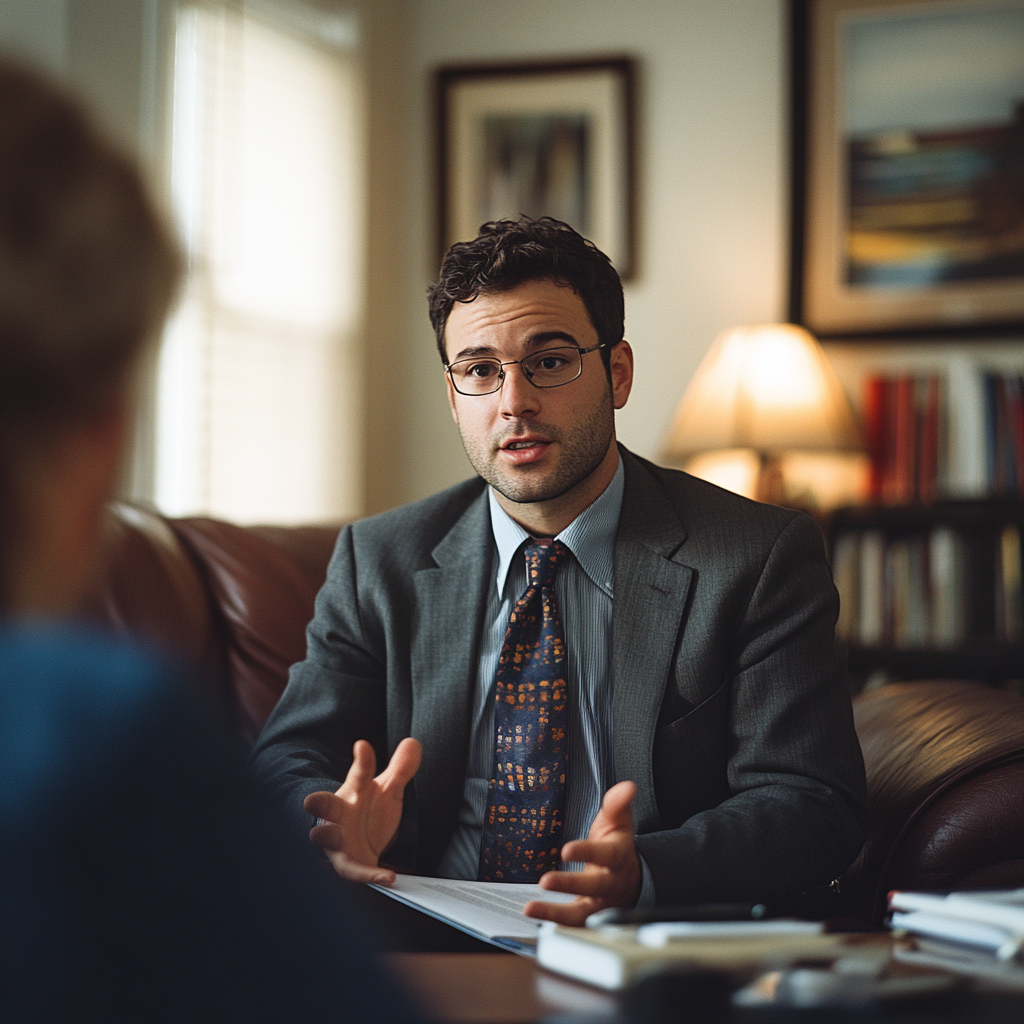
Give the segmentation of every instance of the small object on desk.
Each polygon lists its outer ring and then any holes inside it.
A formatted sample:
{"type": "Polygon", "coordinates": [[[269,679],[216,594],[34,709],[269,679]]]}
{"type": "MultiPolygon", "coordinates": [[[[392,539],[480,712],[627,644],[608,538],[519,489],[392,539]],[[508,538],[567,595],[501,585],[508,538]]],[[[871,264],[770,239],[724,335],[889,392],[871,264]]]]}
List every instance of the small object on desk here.
{"type": "Polygon", "coordinates": [[[773,914],[765,904],[719,903],[635,908],[610,908],[590,914],[585,923],[588,928],[596,929],[612,926],[635,925],[666,922],[725,922],[756,921],[772,918],[773,914]]]}
{"type": "Polygon", "coordinates": [[[946,974],[934,973],[895,974],[886,967],[879,968],[868,961],[857,961],[855,970],[841,960],[830,968],[797,968],[766,973],[733,995],[731,1004],[742,1007],[783,1006],[807,1009],[819,1007],[859,1008],[873,1003],[916,998],[947,992],[962,986],[963,982],[946,974]]]}
{"type": "Polygon", "coordinates": [[[822,933],[825,927],[819,922],[802,921],[794,919],[776,919],[760,921],[710,921],[696,922],[688,921],[662,922],[639,926],[635,937],[640,944],[653,948],[663,948],[676,942],[706,939],[737,938],[766,938],[772,936],[813,935],[822,933]]]}

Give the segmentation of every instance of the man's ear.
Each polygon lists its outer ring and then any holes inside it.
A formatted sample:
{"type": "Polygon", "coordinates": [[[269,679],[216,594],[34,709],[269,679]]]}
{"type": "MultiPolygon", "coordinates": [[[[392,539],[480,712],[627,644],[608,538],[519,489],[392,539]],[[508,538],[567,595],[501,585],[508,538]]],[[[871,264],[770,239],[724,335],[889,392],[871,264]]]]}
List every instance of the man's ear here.
{"type": "Polygon", "coordinates": [[[631,347],[627,341],[623,340],[611,348],[609,367],[613,397],[614,409],[620,409],[625,405],[630,394],[633,380],[634,364],[631,347]]]}

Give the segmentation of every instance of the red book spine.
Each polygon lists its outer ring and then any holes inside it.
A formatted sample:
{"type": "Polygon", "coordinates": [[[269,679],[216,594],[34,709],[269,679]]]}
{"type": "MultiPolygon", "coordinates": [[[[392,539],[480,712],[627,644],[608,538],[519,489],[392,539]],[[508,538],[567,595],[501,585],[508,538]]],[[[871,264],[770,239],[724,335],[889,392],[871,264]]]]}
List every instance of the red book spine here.
{"type": "Polygon", "coordinates": [[[898,502],[897,428],[897,381],[885,378],[883,394],[882,465],[882,501],[889,504],[898,502]]]}
{"type": "Polygon", "coordinates": [[[916,443],[916,419],[915,382],[912,376],[904,375],[896,381],[895,414],[895,482],[893,501],[902,504],[912,501],[914,496],[916,443]]]}
{"type": "Polygon", "coordinates": [[[878,375],[871,375],[865,379],[863,411],[865,435],[870,462],[869,477],[869,501],[874,502],[882,501],[883,493],[884,461],[885,439],[884,430],[885,379],[878,375]]]}
{"type": "Polygon", "coordinates": [[[940,384],[938,375],[930,374],[925,383],[925,394],[918,465],[918,497],[922,502],[929,503],[934,501],[936,494],[939,439],[940,397],[940,384]]]}

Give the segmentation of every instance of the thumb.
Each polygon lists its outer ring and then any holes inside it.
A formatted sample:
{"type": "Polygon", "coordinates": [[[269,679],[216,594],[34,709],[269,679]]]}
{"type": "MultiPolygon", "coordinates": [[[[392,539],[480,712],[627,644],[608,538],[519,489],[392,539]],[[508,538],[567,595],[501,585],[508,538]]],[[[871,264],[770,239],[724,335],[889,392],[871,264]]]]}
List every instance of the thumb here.
{"type": "Polygon", "coordinates": [[[382,788],[386,790],[396,789],[401,791],[412,778],[420,766],[422,755],[422,746],[420,742],[410,737],[406,737],[397,746],[386,769],[378,778],[382,788]]]}
{"type": "Polygon", "coordinates": [[[602,835],[612,831],[628,831],[632,834],[632,823],[631,804],[637,793],[637,787],[633,781],[623,781],[611,787],[605,794],[600,811],[595,819],[593,829],[599,829],[602,835]]]}

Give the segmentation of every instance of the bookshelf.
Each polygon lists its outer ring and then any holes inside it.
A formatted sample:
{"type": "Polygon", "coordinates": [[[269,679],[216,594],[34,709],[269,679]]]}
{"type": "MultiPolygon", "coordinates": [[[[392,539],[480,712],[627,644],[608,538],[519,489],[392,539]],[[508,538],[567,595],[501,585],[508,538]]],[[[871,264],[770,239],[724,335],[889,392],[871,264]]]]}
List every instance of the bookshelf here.
{"type": "Polygon", "coordinates": [[[848,645],[851,686],[856,690],[897,679],[938,678],[975,679],[1020,690],[1024,676],[1024,616],[1021,591],[1024,526],[1024,499],[1004,497],[904,505],[851,507],[837,510],[826,523],[834,574],[842,605],[836,634],[848,645]]]}

